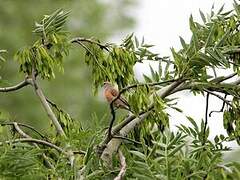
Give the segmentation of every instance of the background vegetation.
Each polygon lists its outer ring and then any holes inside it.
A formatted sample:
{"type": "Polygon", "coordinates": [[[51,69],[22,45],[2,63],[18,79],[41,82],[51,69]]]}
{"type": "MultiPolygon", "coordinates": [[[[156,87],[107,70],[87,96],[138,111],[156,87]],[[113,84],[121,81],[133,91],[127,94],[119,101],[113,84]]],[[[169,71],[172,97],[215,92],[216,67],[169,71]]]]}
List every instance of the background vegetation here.
{"type": "MultiPolygon", "coordinates": [[[[182,46],[180,50],[171,49],[173,58],[163,57],[151,52],[152,45],[147,44],[144,39],[140,40],[132,34],[128,35],[120,44],[106,43],[79,33],[75,36],[71,31],[71,26],[67,27],[67,22],[71,23],[71,12],[59,9],[41,17],[32,28],[34,38],[16,52],[12,63],[18,64],[17,68],[21,74],[16,79],[16,83],[9,83],[5,81],[5,73],[2,76],[0,92],[2,97],[11,99],[11,92],[17,98],[24,94],[18,94],[27,91],[17,108],[28,103],[29,108],[21,112],[26,119],[34,118],[33,128],[27,121],[23,123],[11,113],[14,109],[4,104],[0,115],[1,119],[0,138],[0,178],[5,179],[130,179],[240,179],[240,163],[235,161],[224,162],[222,153],[232,150],[223,143],[235,140],[240,144],[239,103],[240,92],[239,65],[239,41],[240,37],[239,28],[240,5],[234,1],[233,10],[228,12],[224,12],[224,7],[206,14],[200,11],[202,22],[195,22],[191,15],[189,19],[189,25],[192,32],[192,37],[190,43],[180,38],[182,46]],[[77,116],[73,118],[71,112],[74,101],[70,101],[69,109],[65,110],[65,106],[71,97],[76,99],[73,87],[65,99],[59,96],[59,101],[53,98],[60,88],[48,91],[46,81],[50,87],[56,83],[61,85],[65,91],[68,85],[68,79],[54,80],[56,76],[64,77],[58,73],[69,67],[65,63],[73,52],[83,54],[81,63],[72,64],[69,68],[85,63],[92,78],[87,92],[95,94],[104,81],[109,81],[118,85],[119,93],[105,111],[95,106],[92,110],[96,113],[100,111],[99,115],[77,116]],[[177,133],[173,133],[169,128],[169,115],[166,110],[170,108],[182,113],[182,111],[177,105],[178,100],[170,95],[186,90],[196,95],[202,95],[206,97],[206,111],[199,127],[192,117],[186,117],[191,124],[190,128],[181,124],[177,133]],[[223,108],[218,112],[223,114],[223,125],[227,132],[227,136],[220,134],[215,137],[213,142],[209,140],[208,118],[210,111],[208,107],[209,101],[209,96],[217,96],[223,103],[223,108]],[[144,82],[139,82],[134,75],[133,68],[136,63],[141,63],[145,61],[158,61],[159,69],[155,72],[151,67],[151,77],[145,76],[144,82]],[[132,112],[128,112],[114,108],[114,103],[122,94],[128,99],[132,112]],[[47,131],[42,131],[35,122],[46,125],[47,131]],[[33,108],[35,104],[44,108],[35,112],[33,108]],[[221,69],[226,71],[226,76],[222,76],[217,72],[221,69]],[[34,112],[33,117],[28,117],[29,111],[34,112]],[[102,113],[109,112],[110,118],[102,113]],[[36,99],[35,103],[27,98],[36,99]]],[[[11,61],[5,50],[1,48],[0,61],[11,61]]],[[[84,93],[78,96],[83,103],[82,107],[89,106],[90,99],[84,103],[83,99],[84,93]]],[[[65,73],[70,75],[75,73],[66,69],[65,73]]]]}

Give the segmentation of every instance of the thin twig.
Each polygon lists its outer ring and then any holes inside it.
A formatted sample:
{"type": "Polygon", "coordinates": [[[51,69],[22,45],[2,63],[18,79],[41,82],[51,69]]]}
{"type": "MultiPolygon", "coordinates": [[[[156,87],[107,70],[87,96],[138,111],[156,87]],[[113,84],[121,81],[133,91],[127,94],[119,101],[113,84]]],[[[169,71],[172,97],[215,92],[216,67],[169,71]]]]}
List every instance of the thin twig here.
{"type": "Polygon", "coordinates": [[[118,96],[117,96],[113,99],[111,103],[114,103],[121,95],[123,93],[130,89],[135,88],[142,86],[153,86],[160,85],[168,83],[171,83],[179,80],[180,78],[176,79],[172,79],[160,82],[145,83],[137,84],[130,85],[121,89],[119,92],[118,96]]]}
{"type": "MultiPolygon", "coordinates": [[[[221,108],[219,111],[212,111],[209,113],[209,117],[211,117],[211,114],[214,113],[218,113],[223,112],[226,102],[224,100],[221,108]]],[[[224,99],[226,99],[227,98],[227,94],[225,94],[224,99]]]]}
{"type": "MultiPolygon", "coordinates": [[[[172,94],[176,92],[184,91],[185,90],[189,90],[198,89],[197,87],[201,86],[205,86],[206,88],[204,89],[207,89],[211,91],[214,91],[222,93],[229,95],[232,95],[229,92],[224,89],[224,87],[239,85],[240,83],[240,78],[232,82],[228,83],[224,83],[225,80],[229,79],[234,76],[235,73],[228,76],[220,77],[214,79],[208,82],[192,82],[186,83],[178,87],[171,92],[172,94]],[[215,85],[217,84],[218,86],[215,85]]],[[[238,95],[237,97],[239,97],[238,95]]]]}
{"type": "Polygon", "coordinates": [[[114,108],[113,103],[110,103],[110,109],[112,117],[111,122],[110,120],[110,124],[108,130],[108,140],[110,140],[112,136],[112,127],[115,120],[116,115],[115,112],[114,108]]]}
{"type": "Polygon", "coordinates": [[[108,75],[108,74],[104,68],[99,62],[97,58],[94,54],[93,52],[92,54],[92,51],[80,41],[76,41],[76,43],[77,43],[81,46],[88,52],[90,53],[93,58],[94,58],[96,62],[99,67],[99,69],[100,67],[102,71],[107,75],[108,75]]]}
{"type": "Polygon", "coordinates": [[[208,113],[209,99],[209,94],[211,93],[207,93],[206,98],[206,104],[205,119],[203,133],[203,144],[201,145],[204,145],[206,141],[206,132],[208,121],[208,113]]]}
{"type": "Polygon", "coordinates": [[[100,43],[100,42],[90,39],[79,37],[73,39],[69,42],[73,43],[77,43],[82,41],[83,42],[87,42],[92,44],[96,44],[98,46],[102,49],[106,49],[104,50],[109,51],[108,46],[108,44],[104,44],[106,45],[100,43]]]}
{"type": "Polygon", "coordinates": [[[120,171],[117,177],[114,178],[114,180],[122,180],[126,172],[127,167],[126,160],[121,150],[119,149],[118,151],[120,163],[120,168],[121,166],[120,171]]]}
{"type": "MultiPolygon", "coordinates": [[[[46,97],[46,101],[54,108],[59,112],[64,112],[62,113],[68,114],[65,110],[61,109],[56,103],[51,100],[47,98],[46,97]]],[[[74,120],[70,115],[70,119],[73,121],[74,120]]]]}
{"type": "Polygon", "coordinates": [[[4,87],[0,88],[0,92],[9,92],[18,90],[30,84],[28,79],[25,79],[25,80],[14,86],[8,87],[4,87]]]}
{"type": "Polygon", "coordinates": [[[228,103],[230,102],[221,96],[217,94],[206,89],[203,90],[208,93],[217,97],[227,104],[227,105],[232,106],[232,104],[230,103],[228,103]]]}
{"type": "Polygon", "coordinates": [[[85,151],[79,150],[75,150],[77,151],[72,151],[73,154],[80,154],[85,155],[87,153],[85,151]]]}
{"type": "Polygon", "coordinates": [[[57,105],[57,104],[48,98],[46,98],[46,100],[50,105],[56,109],[56,110],[61,111],[61,110],[57,105]]]}

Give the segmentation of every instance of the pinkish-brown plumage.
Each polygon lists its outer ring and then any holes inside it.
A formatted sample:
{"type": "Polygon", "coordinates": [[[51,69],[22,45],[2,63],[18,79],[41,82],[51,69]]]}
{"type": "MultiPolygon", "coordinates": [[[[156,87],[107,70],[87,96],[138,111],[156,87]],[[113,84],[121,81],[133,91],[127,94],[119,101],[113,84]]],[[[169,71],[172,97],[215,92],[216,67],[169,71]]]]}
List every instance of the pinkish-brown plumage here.
{"type": "MultiPolygon", "coordinates": [[[[106,99],[110,104],[114,98],[115,99],[118,95],[119,93],[110,82],[104,82],[104,95],[106,99]]],[[[118,108],[127,109],[125,110],[130,110],[128,102],[121,96],[116,100],[114,101],[113,105],[118,108]]]]}

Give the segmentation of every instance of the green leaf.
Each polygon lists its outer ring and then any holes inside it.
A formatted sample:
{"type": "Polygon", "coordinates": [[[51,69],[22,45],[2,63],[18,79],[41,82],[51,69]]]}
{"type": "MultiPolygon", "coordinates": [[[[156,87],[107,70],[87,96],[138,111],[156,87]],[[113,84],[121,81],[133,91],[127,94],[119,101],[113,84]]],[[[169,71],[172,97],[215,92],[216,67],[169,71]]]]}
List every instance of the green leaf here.
{"type": "Polygon", "coordinates": [[[193,33],[196,32],[196,28],[193,18],[192,14],[191,13],[189,20],[189,22],[190,28],[193,33]]]}
{"type": "Polygon", "coordinates": [[[206,18],[203,12],[199,9],[199,12],[203,22],[206,23],[206,18]]]}
{"type": "Polygon", "coordinates": [[[215,143],[218,143],[219,141],[219,137],[217,136],[216,135],[214,139],[215,143]]]}
{"type": "Polygon", "coordinates": [[[142,153],[138,151],[131,151],[129,152],[135,155],[141,159],[145,160],[146,158],[146,156],[142,153]]]}
{"type": "Polygon", "coordinates": [[[170,152],[168,155],[169,156],[173,156],[174,155],[181,150],[181,148],[186,144],[182,143],[184,144],[181,144],[177,146],[172,150],[170,152]]]}
{"type": "Polygon", "coordinates": [[[139,42],[136,36],[135,37],[135,44],[138,49],[139,46],[139,42]]]}
{"type": "Polygon", "coordinates": [[[195,130],[198,130],[198,127],[195,121],[192,117],[188,116],[186,116],[187,118],[191,123],[194,127],[195,130]]]}
{"type": "Polygon", "coordinates": [[[183,48],[183,49],[187,49],[187,45],[184,39],[180,36],[180,38],[179,36],[181,44],[183,48]]]}
{"type": "Polygon", "coordinates": [[[215,30],[215,24],[211,24],[210,31],[208,35],[207,39],[205,43],[205,46],[203,47],[207,48],[210,44],[211,46],[212,42],[215,30]]]}
{"type": "Polygon", "coordinates": [[[217,13],[217,14],[221,14],[224,8],[225,4],[223,4],[217,13]]]}
{"type": "Polygon", "coordinates": [[[221,46],[225,41],[228,37],[231,31],[229,28],[222,37],[216,44],[214,47],[214,49],[219,48],[217,47],[221,47],[221,46]]]}

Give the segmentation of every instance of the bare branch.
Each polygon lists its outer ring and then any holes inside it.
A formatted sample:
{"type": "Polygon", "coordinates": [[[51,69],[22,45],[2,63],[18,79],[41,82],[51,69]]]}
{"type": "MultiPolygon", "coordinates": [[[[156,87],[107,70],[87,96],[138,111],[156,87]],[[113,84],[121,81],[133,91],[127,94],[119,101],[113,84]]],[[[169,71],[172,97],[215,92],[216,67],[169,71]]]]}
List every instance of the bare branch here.
{"type": "Polygon", "coordinates": [[[13,125],[15,129],[22,137],[27,138],[31,138],[31,137],[21,130],[17,123],[15,122],[13,122],[13,125]]]}
{"type": "Polygon", "coordinates": [[[208,113],[209,99],[209,93],[207,93],[206,98],[206,104],[205,119],[203,133],[203,141],[202,145],[205,145],[206,139],[207,141],[206,136],[206,132],[208,121],[208,113]]]}
{"type": "Polygon", "coordinates": [[[227,100],[221,96],[213,92],[206,89],[204,89],[204,91],[219,98],[220,99],[230,106],[232,106],[232,104],[230,104],[228,100],[227,100]]]}
{"type": "Polygon", "coordinates": [[[40,87],[37,83],[35,75],[35,70],[33,65],[32,76],[32,84],[34,88],[36,94],[40,100],[40,101],[48,116],[51,120],[56,129],[58,134],[64,136],[64,137],[66,136],[61,126],[52,110],[47,101],[46,98],[43,93],[40,87]]]}
{"type": "Polygon", "coordinates": [[[114,107],[112,102],[113,102],[113,101],[110,103],[110,107],[112,118],[110,122],[110,124],[108,130],[108,136],[107,136],[109,140],[111,139],[112,135],[112,127],[115,120],[116,115],[115,112],[114,107]]]}
{"type": "Polygon", "coordinates": [[[87,152],[80,150],[76,150],[78,151],[72,151],[73,154],[80,154],[85,155],[86,153],[87,152]]]}
{"type": "Polygon", "coordinates": [[[14,86],[8,87],[4,87],[0,88],[0,92],[7,92],[16,91],[30,84],[29,81],[29,79],[25,79],[25,80],[14,86]]]}
{"type": "Polygon", "coordinates": [[[121,150],[119,149],[118,151],[120,163],[120,168],[121,166],[120,171],[117,177],[114,178],[114,180],[122,180],[126,172],[127,166],[125,158],[121,150]]]}
{"type": "MultiPolygon", "coordinates": [[[[224,100],[221,108],[222,109],[218,110],[219,111],[214,110],[209,113],[209,117],[211,117],[211,114],[214,113],[218,113],[223,112],[226,102],[224,100]]],[[[225,94],[224,99],[226,99],[227,98],[227,94],[225,94]]]]}

